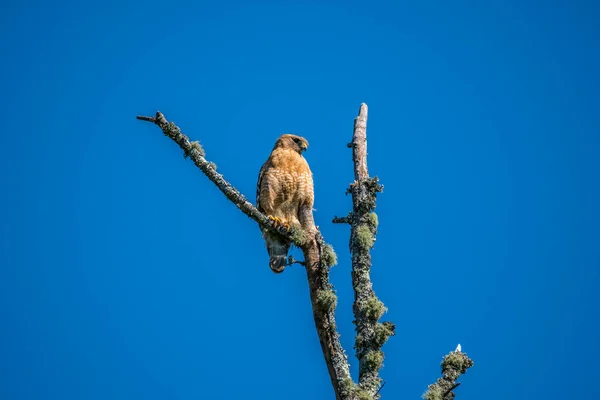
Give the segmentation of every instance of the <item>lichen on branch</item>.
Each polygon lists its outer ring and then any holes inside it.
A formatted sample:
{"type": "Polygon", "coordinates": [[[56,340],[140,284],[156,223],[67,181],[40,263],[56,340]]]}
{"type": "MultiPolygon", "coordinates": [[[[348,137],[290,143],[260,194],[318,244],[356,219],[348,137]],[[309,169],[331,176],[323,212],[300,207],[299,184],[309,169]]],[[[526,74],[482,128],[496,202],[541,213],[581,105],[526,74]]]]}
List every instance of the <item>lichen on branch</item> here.
{"type": "MultiPolygon", "coordinates": [[[[315,325],[336,398],[340,400],[377,400],[382,387],[379,372],[384,360],[382,347],[389,338],[395,334],[395,325],[389,321],[379,322],[386,311],[385,305],[378,299],[373,289],[370,277],[371,263],[371,250],[376,242],[379,219],[375,211],[376,195],[384,190],[377,177],[369,177],[366,159],[366,140],[367,106],[363,102],[355,122],[352,142],[347,146],[352,148],[355,179],[346,193],[352,194],[353,207],[346,217],[335,217],[333,222],[349,224],[351,228],[350,247],[352,262],[352,282],[354,290],[354,300],[353,309],[355,318],[356,336],[354,346],[359,363],[359,377],[357,385],[351,378],[346,354],[340,342],[334,315],[337,302],[337,297],[329,278],[329,269],[337,263],[337,256],[332,247],[326,243],[317,228],[304,230],[281,231],[218,172],[216,164],[205,160],[205,151],[198,141],[192,142],[174,123],[168,122],[160,111],[153,117],[138,116],[138,120],[149,121],[159,126],[163,133],[178,144],[183,151],[184,157],[189,158],[221,191],[232,203],[261,226],[287,238],[303,251],[304,261],[296,261],[290,255],[288,263],[304,265],[306,270],[315,325]]],[[[453,390],[459,385],[455,380],[474,364],[459,348],[445,357],[442,362],[443,377],[429,387],[423,398],[427,400],[454,400],[453,390]]]]}
{"type": "Polygon", "coordinates": [[[305,259],[303,263],[307,272],[313,315],[322,350],[328,369],[334,390],[337,399],[354,399],[352,392],[346,390],[346,383],[351,380],[347,358],[340,341],[334,314],[337,302],[337,298],[329,279],[329,268],[337,263],[337,258],[332,247],[324,241],[319,231],[314,226],[306,231],[299,230],[281,231],[234,187],[217,172],[215,164],[205,159],[205,151],[197,141],[193,142],[172,122],[168,122],[160,111],[153,117],[138,116],[137,119],[154,123],[159,126],[163,133],[178,144],[183,151],[186,158],[190,158],[199,169],[211,180],[232,203],[261,226],[285,237],[291,241],[302,250],[305,259]]]}
{"type": "Polygon", "coordinates": [[[350,248],[352,263],[352,281],[354,289],[354,301],[353,308],[355,319],[356,337],[354,346],[359,363],[359,373],[358,390],[364,398],[378,399],[382,380],[379,376],[379,371],[383,364],[384,355],[381,349],[390,336],[395,335],[395,327],[393,323],[389,322],[380,323],[379,320],[386,311],[384,304],[378,299],[373,289],[370,277],[371,261],[370,251],[375,244],[379,221],[375,211],[376,195],[383,190],[383,186],[379,184],[378,178],[369,176],[367,167],[366,132],[368,110],[366,104],[362,104],[355,122],[352,142],[347,146],[352,148],[355,180],[351,185],[347,192],[352,195],[353,207],[351,212],[345,217],[335,217],[333,223],[347,223],[351,225],[350,248]]]}
{"type": "Polygon", "coordinates": [[[456,350],[451,352],[444,357],[441,364],[442,376],[434,383],[428,386],[428,390],[422,396],[424,400],[453,400],[455,397],[454,389],[461,384],[456,382],[461,374],[465,374],[475,363],[468,357],[466,353],[461,351],[459,345],[456,350]]]}

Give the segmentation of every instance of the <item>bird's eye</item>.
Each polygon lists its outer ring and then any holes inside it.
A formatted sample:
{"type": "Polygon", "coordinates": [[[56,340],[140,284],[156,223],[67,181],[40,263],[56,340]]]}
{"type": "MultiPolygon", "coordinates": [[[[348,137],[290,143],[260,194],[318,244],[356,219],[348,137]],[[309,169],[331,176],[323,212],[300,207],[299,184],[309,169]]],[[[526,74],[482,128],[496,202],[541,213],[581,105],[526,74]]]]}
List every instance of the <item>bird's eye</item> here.
{"type": "Polygon", "coordinates": [[[293,138],[293,140],[296,144],[300,144],[301,142],[302,141],[298,138],[293,138]]]}

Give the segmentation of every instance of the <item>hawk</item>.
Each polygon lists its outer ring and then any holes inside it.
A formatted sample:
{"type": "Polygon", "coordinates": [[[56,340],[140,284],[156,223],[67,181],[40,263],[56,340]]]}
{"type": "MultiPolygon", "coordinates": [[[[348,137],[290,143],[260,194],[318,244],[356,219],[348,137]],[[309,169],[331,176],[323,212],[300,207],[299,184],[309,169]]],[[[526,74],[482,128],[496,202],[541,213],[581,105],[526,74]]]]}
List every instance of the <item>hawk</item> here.
{"type": "MultiPolygon", "coordinates": [[[[274,223],[276,227],[282,227],[288,230],[292,227],[310,231],[314,228],[313,214],[314,194],[312,173],[306,160],[301,154],[309,147],[306,138],[290,134],[284,134],[277,139],[269,157],[260,169],[257,186],[257,207],[259,211],[267,215],[274,223]]],[[[291,245],[290,241],[270,231],[263,229],[263,235],[270,259],[269,266],[274,273],[281,273],[287,264],[287,254],[291,245]]]]}

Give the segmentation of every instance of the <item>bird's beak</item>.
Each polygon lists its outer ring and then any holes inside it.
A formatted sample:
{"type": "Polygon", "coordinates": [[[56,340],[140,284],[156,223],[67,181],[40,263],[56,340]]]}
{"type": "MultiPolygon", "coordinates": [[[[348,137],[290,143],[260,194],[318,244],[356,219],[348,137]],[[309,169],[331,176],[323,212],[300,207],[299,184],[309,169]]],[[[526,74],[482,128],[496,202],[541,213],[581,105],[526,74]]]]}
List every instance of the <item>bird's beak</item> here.
{"type": "Polygon", "coordinates": [[[302,143],[300,146],[302,152],[306,151],[308,147],[306,144],[302,143]]]}

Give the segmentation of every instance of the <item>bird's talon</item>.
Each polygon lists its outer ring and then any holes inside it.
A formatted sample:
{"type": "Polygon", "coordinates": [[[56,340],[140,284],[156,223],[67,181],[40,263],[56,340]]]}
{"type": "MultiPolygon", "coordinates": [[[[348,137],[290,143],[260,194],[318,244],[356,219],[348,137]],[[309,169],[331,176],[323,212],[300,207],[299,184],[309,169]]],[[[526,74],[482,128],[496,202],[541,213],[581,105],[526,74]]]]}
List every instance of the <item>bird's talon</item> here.
{"type": "Polygon", "coordinates": [[[278,230],[283,223],[280,218],[271,216],[269,214],[268,218],[272,221],[273,225],[278,230]]]}

